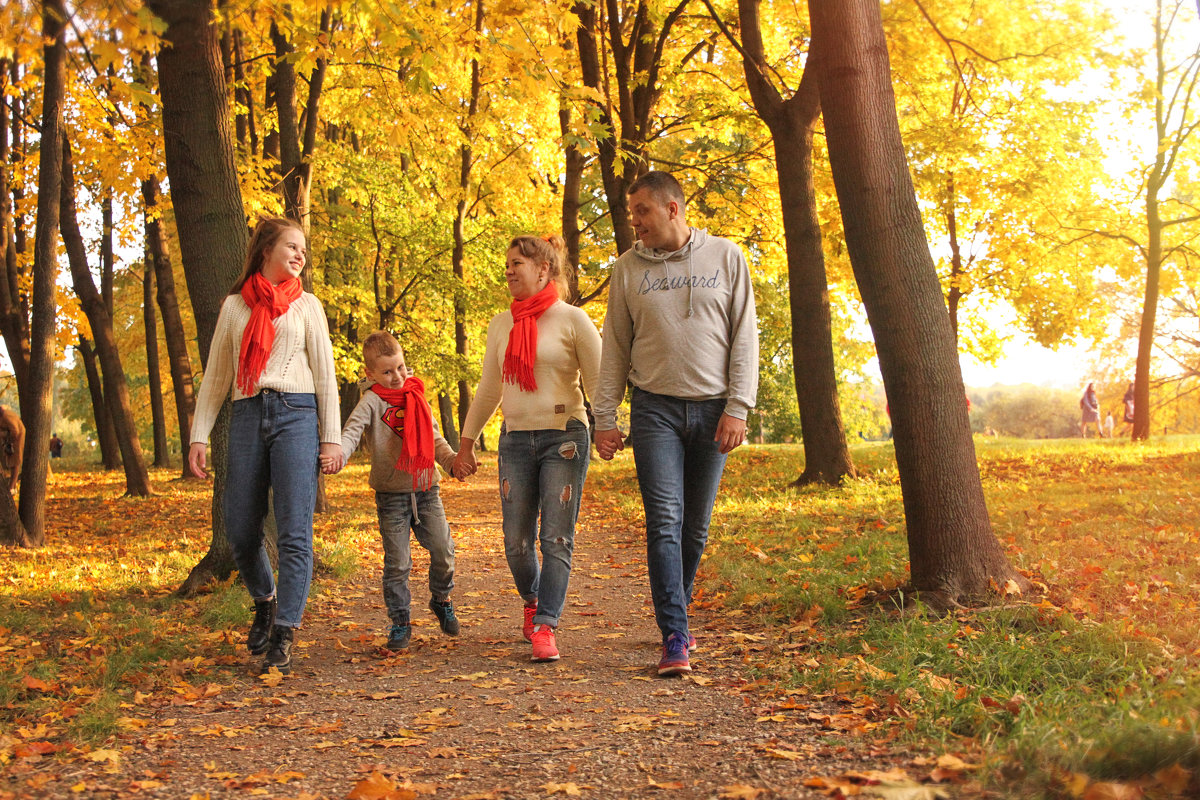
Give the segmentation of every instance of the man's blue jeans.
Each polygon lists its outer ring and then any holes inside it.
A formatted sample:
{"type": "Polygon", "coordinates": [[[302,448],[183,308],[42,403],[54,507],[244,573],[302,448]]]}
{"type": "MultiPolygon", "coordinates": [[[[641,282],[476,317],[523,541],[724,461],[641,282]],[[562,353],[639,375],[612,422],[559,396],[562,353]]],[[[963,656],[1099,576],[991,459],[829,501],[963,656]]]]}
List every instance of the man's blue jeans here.
{"type": "Polygon", "coordinates": [[[267,513],[268,493],[272,493],[278,539],[278,594],[277,625],[294,628],[300,627],[310,586],[313,560],[313,515],[319,463],[319,440],[316,395],[262,390],[258,395],[233,402],[228,447],[228,462],[223,502],[226,534],[242,579],[253,600],[262,600],[277,593],[269,559],[263,544],[263,521],[267,513]]]}
{"type": "Polygon", "coordinates": [[[726,400],[691,401],[650,393],[635,387],[632,392],[630,430],[638,481],[644,505],[647,535],[647,562],[656,619],[664,641],[673,633],[680,633],[686,642],[689,634],[687,608],[691,600],[695,575],[706,543],[709,523],[726,458],[713,438],[726,400]]]}
{"type": "Polygon", "coordinates": [[[590,459],[590,440],[587,426],[572,418],[564,430],[502,431],[499,441],[499,478],[506,556],[518,594],[528,603],[537,600],[538,606],[532,622],[557,627],[565,602],[571,567],[575,530],[583,485],[590,459]],[[540,569],[535,548],[539,540],[542,559],[540,569]]]}
{"type": "Polygon", "coordinates": [[[409,622],[411,597],[409,578],[412,565],[409,530],[413,531],[418,543],[430,553],[428,581],[433,600],[448,601],[454,584],[455,549],[441,500],[439,487],[435,485],[426,490],[408,493],[376,492],[375,496],[384,556],[382,584],[385,604],[391,622],[401,624],[409,622]]]}

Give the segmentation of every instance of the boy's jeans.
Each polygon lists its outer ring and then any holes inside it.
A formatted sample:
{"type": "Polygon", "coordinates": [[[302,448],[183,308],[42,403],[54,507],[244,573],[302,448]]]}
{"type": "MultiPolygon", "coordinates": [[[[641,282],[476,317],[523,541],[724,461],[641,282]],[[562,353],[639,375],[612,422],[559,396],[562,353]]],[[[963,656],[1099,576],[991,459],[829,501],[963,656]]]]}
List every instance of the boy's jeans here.
{"type": "Polygon", "coordinates": [[[502,431],[499,441],[499,477],[506,556],[518,592],[525,602],[536,600],[539,606],[532,622],[557,627],[564,606],[570,573],[576,523],[583,485],[590,459],[589,429],[580,421],[571,419],[566,430],[502,431]],[[540,568],[534,546],[539,539],[542,558],[540,568]]]}
{"type": "Polygon", "coordinates": [[[276,593],[270,562],[263,545],[263,521],[267,513],[268,491],[272,493],[278,539],[278,596],[277,625],[294,628],[301,624],[311,581],[313,557],[312,528],[319,459],[319,440],[316,397],[312,394],[282,393],[264,388],[258,395],[233,402],[229,437],[227,473],[223,501],[226,535],[242,579],[253,600],[265,599],[276,593]]]}
{"type": "Polygon", "coordinates": [[[376,492],[376,504],[384,554],[384,564],[382,582],[384,600],[388,615],[393,623],[403,624],[409,622],[411,598],[409,576],[412,565],[409,531],[413,531],[418,543],[430,553],[429,586],[433,600],[448,601],[453,588],[455,549],[441,500],[439,487],[435,485],[427,490],[408,493],[376,492]]]}
{"type": "Polygon", "coordinates": [[[726,458],[714,440],[717,425],[725,407],[725,399],[691,401],[647,392],[635,387],[632,393],[630,427],[637,477],[643,500],[647,535],[647,562],[656,619],[664,640],[673,633],[680,633],[686,641],[689,634],[687,608],[691,601],[695,575],[706,543],[709,523],[726,458]]]}

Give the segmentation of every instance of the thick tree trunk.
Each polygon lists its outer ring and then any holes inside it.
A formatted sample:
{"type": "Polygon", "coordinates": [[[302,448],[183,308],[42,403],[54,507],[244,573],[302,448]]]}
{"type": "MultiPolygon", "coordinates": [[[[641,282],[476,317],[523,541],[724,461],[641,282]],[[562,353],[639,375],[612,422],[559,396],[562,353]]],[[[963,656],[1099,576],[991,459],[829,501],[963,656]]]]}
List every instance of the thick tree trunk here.
{"type": "Polygon", "coordinates": [[[755,108],[771,132],[775,151],[788,265],[793,370],[805,457],[805,468],[792,486],[816,483],[837,484],[856,473],[845,438],[840,407],[832,342],[831,313],[813,176],[812,151],[814,130],[820,114],[820,96],[812,51],[796,94],[785,100],[769,80],[759,24],[758,0],[739,0],[739,14],[743,40],[745,74],[755,108]]]}
{"type": "Polygon", "coordinates": [[[103,297],[93,282],[82,237],[76,217],[75,188],[70,144],[64,136],[62,147],[61,214],[61,231],[70,266],[75,292],[88,319],[102,370],[105,400],[112,417],[118,439],[125,475],[127,496],[145,497],[152,493],[144,457],[138,437],[124,369],[120,357],[110,315],[103,297]]]}
{"type": "Polygon", "coordinates": [[[52,391],[56,305],[57,241],[59,230],[59,206],[62,176],[61,167],[62,116],[65,88],[65,43],[63,33],[67,14],[63,0],[42,0],[42,37],[44,54],[42,119],[40,142],[37,213],[35,232],[28,389],[21,398],[21,413],[27,432],[20,490],[19,514],[27,532],[30,546],[42,546],[45,542],[45,500],[49,463],[47,443],[52,435],[52,391]]]}
{"type": "Polygon", "coordinates": [[[186,456],[195,402],[192,370],[187,344],[187,336],[182,320],[164,227],[159,216],[159,180],[155,177],[142,181],[142,193],[144,205],[146,247],[157,290],[156,294],[166,344],[179,431],[180,451],[183,456],[182,473],[184,478],[192,477],[188,469],[186,456]]]}
{"type": "MultiPolygon", "coordinates": [[[[163,106],[164,151],[178,231],[181,257],[195,316],[202,363],[206,363],[221,302],[239,273],[248,242],[248,232],[235,163],[225,81],[210,0],[146,0],[152,11],[164,20],[166,45],[158,54],[160,93],[163,106]]],[[[227,424],[213,428],[210,462],[215,472],[213,503],[213,536],[208,553],[179,591],[194,592],[208,578],[227,574],[234,568],[225,539],[221,509],[228,431],[227,424]]]]}
{"type": "Polygon", "coordinates": [[[170,463],[167,439],[158,342],[154,271],[150,263],[150,258],[148,253],[143,266],[143,314],[146,344],[146,355],[152,418],[152,426],[154,457],[153,467],[167,467],[170,463]]]}
{"type": "Polygon", "coordinates": [[[960,599],[1029,584],[1012,569],[990,526],[965,407],[961,374],[943,297],[925,235],[901,139],[878,0],[813,0],[810,5],[823,113],[833,175],[842,212],[849,255],[872,329],[891,412],[897,462],[903,494],[913,585],[922,599],[935,605],[950,605],[960,599]]]}
{"type": "Polygon", "coordinates": [[[118,439],[107,405],[104,399],[103,386],[98,365],[96,352],[89,340],[81,335],[76,349],[82,358],[93,410],[93,417],[97,434],[97,445],[100,451],[101,464],[104,470],[114,470],[120,468],[121,464],[118,439]]]}

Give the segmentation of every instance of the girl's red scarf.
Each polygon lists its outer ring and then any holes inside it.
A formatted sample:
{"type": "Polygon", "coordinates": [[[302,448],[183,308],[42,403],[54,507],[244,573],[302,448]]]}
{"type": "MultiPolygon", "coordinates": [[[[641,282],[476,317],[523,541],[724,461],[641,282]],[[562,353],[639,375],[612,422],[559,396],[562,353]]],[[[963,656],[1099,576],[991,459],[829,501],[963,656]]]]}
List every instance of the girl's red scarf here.
{"type": "Polygon", "coordinates": [[[396,469],[413,475],[415,488],[424,491],[431,487],[436,474],[434,456],[434,441],[431,409],[424,395],[424,384],[418,377],[408,377],[400,388],[393,389],[374,384],[369,388],[390,405],[381,419],[402,439],[401,454],[396,463],[396,469]]]}
{"type": "Polygon", "coordinates": [[[537,320],[559,298],[556,285],[552,282],[537,293],[523,300],[514,300],[510,306],[513,322],[503,362],[502,373],[503,380],[529,392],[535,391],[537,387],[533,370],[536,356],[538,335],[537,320]]]}
{"type": "Polygon", "coordinates": [[[292,302],[299,298],[303,291],[301,281],[297,278],[288,279],[275,286],[259,272],[255,272],[245,281],[240,292],[243,299],[251,309],[251,315],[243,333],[238,365],[237,384],[243,395],[250,396],[256,393],[257,383],[268,361],[275,336],[274,319],[287,312],[292,302]]]}

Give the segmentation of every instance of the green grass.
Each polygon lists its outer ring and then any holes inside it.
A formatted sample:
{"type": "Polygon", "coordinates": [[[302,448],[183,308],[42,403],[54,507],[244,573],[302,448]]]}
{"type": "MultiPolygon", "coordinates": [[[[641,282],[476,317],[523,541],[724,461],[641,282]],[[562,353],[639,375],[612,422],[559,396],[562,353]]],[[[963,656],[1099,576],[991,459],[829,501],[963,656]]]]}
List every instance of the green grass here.
{"type": "MultiPolygon", "coordinates": [[[[802,446],[741,447],[729,460],[698,585],[696,603],[717,609],[733,626],[767,631],[770,648],[755,654],[753,675],[788,693],[848,696],[874,726],[872,736],[943,752],[962,752],[989,761],[988,778],[1003,796],[1061,797],[1063,774],[1082,773],[1092,779],[1153,782],[1154,772],[1173,765],[1200,770],[1197,602],[1200,598],[1200,542],[1195,515],[1200,489],[1200,437],[1176,437],[1147,444],[1069,440],[1042,442],[977,439],[976,446],[993,528],[1011,559],[1042,591],[1015,604],[942,615],[898,607],[897,599],[909,575],[902,501],[891,445],[872,443],[852,449],[859,476],[840,487],[787,488],[803,467],[802,446]]],[[[593,491],[615,492],[632,481],[631,460],[625,455],[588,476],[593,491]]],[[[640,515],[637,492],[623,492],[620,513],[640,515]]]]}

